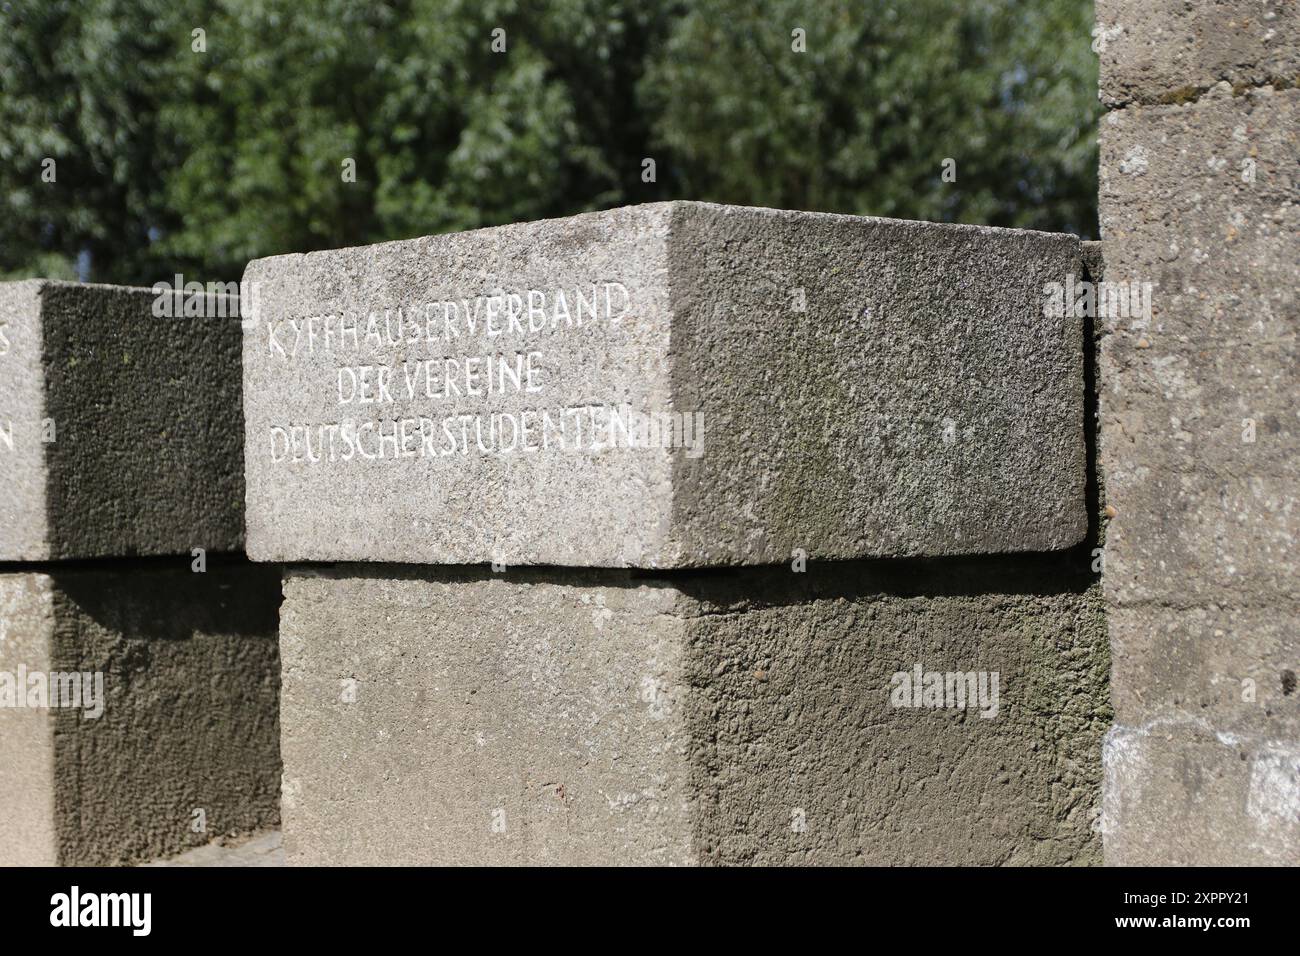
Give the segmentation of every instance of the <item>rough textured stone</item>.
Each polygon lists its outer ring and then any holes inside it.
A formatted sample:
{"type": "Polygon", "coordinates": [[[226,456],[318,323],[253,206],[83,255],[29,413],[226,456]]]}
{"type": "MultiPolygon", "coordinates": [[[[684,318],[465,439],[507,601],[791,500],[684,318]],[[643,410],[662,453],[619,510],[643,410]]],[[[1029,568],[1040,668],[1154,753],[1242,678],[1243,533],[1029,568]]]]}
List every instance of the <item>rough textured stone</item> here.
{"type": "MultiPolygon", "coordinates": [[[[55,865],[57,861],[54,797],[50,776],[54,763],[54,738],[52,722],[48,710],[6,707],[0,710],[0,804],[5,810],[0,816],[0,865],[55,865]]],[[[30,670],[48,673],[51,669],[51,637],[54,631],[54,595],[50,580],[42,574],[0,574],[0,670],[14,672],[18,662],[25,662],[30,670]]]]}
{"type": "Polygon", "coordinates": [[[79,567],[0,574],[0,670],[14,678],[21,672],[103,674],[104,708],[99,718],[85,716],[83,708],[0,707],[0,864],[117,865],[165,856],[210,840],[214,834],[262,829],[276,824],[279,766],[277,607],[279,587],[277,571],[233,561],[211,561],[205,574],[147,563],[110,568],[79,567]],[[196,808],[206,813],[206,832],[193,832],[196,808]]]}
{"type": "Polygon", "coordinates": [[[1243,736],[1213,730],[1205,721],[1188,718],[1180,720],[1159,719],[1138,727],[1116,726],[1107,734],[1104,748],[1105,788],[1103,824],[1108,865],[1187,866],[1300,865],[1300,741],[1243,736]]]}
{"type": "Polygon", "coordinates": [[[1103,243],[1099,241],[1081,241],[1080,246],[1080,252],[1084,271],[1091,280],[1101,282],[1104,278],[1104,252],[1103,243]]]}
{"type": "Polygon", "coordinates": [[[1297,609],[1295,486],[1298,306],[1295,280],[1300,251],[1299,126],[1300,18],[1295,4],[1156,0],[1099,0],[1103,99],[1116,106],[1100,127],[1100,216],[1107,280],[1147,282],[1154,286],[1149,313],[1107,318],[1101,358],[1102,462],[1109,502],[1104,583],[1114,664],[1112,683],[1118,723],[1105,745],[1105,855],[1108,863],[1173,865],[1300,863],[1300,750],[1297,746],[1297,609]]]}
{"type": "Polygon", "coordinates": [[[1108,531],[1106,587],[1113,601],[1128,604],[1153,601],[1184,607],[1214,603],[1234,606],[1300,599],[1294,567],[1299,514],[1294,507],[1294,466],[1300,453],[1295,412],[1300,363],[1296,337],[1300,322],[1294,267],[1300,256],[1300,185],[1296,171],[1300,90],[1259,91],[1240,98],[1218,93],[1189,106],[1130,108],[1112,113],[1102,124],[1101,217],[1108,279],[1152,282],[1151,319],[1110,319],[1102,356],[1102,461],[1115,518],[1108,531]],[[1254,183],[1243,180],[1241,161],[1255,160],[1254,183]]]}
{"type": "Polygon", "coordinates": [[[233,838],[224,838],[167,859],[143,864],[148,867],[279,867],[285,865],[280,830],[273,830],[248,837],[244,835],[233,838]]]}
{"type": "Polygon", "coordinates": [[[152,315],[153,291],[34,280],[0,284],[0,489],[0,561],[187,553],[197,546],[213,551],[241,551],[243,482],[239,323],[233,319],[166,319],[152,315]]]}
{"type": "Polygon", "coordinates": [[[1134,726],[1158,719],[1182,719],[1190,716],[1213,721],[1215,729],[1234,734],[1270,735],[1300,741],[1300,695],[1297,691],[1297,647],[1294,616],[1274,609],[1209,607],[1180,609],[1151,605],[1114,607],[1108,614],[1113,663],[1112,694],[1118,722],[1134,726]]]}
{"type": "Polygon", "coordinates": [[[1270,83],[1294,86],[1300,78],[1300,6],[1288,0],[1097,0],[1095,46],[1100,56],[1100,87],[1102,100],[1112,106],[1132,102],[1175,102],[1189,98],[1223,80],[1239,87],[1270,83]]]}
{"type": "Polygon", "coordinates": [[[1247,347],[1294,337],[1297,311],[1294,265],[1300,214],[1296,199],[1300,184],[1295,162],[1300,114],[1300,90],[1257,90],[1240,97],[1218,88],[1196,102],[1185,106],[1131,107],[1110,112],[1099,124],[1099,146],[1101,155],[1099,211],[1108,279],[1153,282],[1151,323],[1122,318],[1108,324],[1119,337],[1111,344],[1133,349],[1143,337],[1155,347],[1168,343],[1247,347]]]}
{"type": "Polygon", "coordinates": [[[1088,863],[1099,859],[1100,739],[1110,720],[1105,681],[1108,665],[1100,594],[1079,552],[1057,557],[855,563],[676,575],[511,569],[504,577],[483,570],[350,567],[287,570],[281,620],[284,842],[289,864],[569,863],[1088,863]],[[894,708],[890,701],[892,676],[920,664],[927,670],[999,672],[998,715],[983,719],[977,710],[894,708]]]}
{"type": "Polygon", "coordinates": [[[1225,606],[1268,606],[1275,595],[1295,612],[1296,587],[1295,570],[1296,515],[1293,480],[1267,475],[1240,477],[1216,473],[1209,468],[1199,474],[1166,473],[1149,445],[1143,446],[1150,459],[1131,458],[1109,475],[1108,490],[1117,514],[1108,531],[1106,563],[1109,590],[1120,604],[1166,603],[1177,608],[1217,604],[1225,606]]]}
{"type": "Polygon", "coordinates": [[[248,552],[257,560],[347,560],[669,567],[780,562],[800,548],[814,559],[1055,550],[1078,543],[1086,530],[1081,322],[1043,315],[1044,287],[1080,271],[1077,239],[1040,233],[677,202],[360,248],[270,258],[250,263],[244,279],[259,297],[261,324],[244,339],[248,552]],[[702,443],[665,442],[629,449],[611,414],[703,416],[702,443]],[[501,391],[469,398],[465,369],[483,356],[521,362],[531,353],[536,375],[501,391]],[[574,328],[555,314],[560,290],[576,315],[577,289],[598,303],[574,328]],[[460,303],[448,340],[445,302],[460,303]],[[478,308],[474,334],[465,316],[478,308]]]}

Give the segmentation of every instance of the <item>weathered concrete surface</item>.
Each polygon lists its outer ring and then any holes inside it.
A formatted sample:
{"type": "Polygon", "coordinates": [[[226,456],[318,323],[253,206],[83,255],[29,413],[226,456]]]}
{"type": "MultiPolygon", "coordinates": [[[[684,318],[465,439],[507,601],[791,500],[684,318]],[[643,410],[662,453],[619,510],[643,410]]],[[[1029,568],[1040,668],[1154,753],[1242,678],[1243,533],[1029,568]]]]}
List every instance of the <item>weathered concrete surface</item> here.
{"type": "Polygon", "coordinates": [[[250,836],[246,835],[220,839],[170,858],[150,862],[142,865],[148,867],[277,867],[286,865],[279,830],[272,830],[250,836]]]}
{"type": "Polygon", "coordinates": [[[1300,655],[1300,595],[1296,576],[1297,344],[1296,262],[1300,260],[1300,209],[1296,202],[1300,92],[1293,88],[1300,56],[1295,4],[1108,2],[1098,3],[1099,28],[1123,18],[1126,28],[1103,52],[1103,97],[1123,106],[1102,120],[1100,213],[1107,280],[1150,282],[1154,287],[1149,315],[1107,319],[1102,356],[1102,463],[1111,510],[1104,578],[1114,665],[1112,683],[1117,723],[1106,744],[1105,850],[1107,862],[1122,864],[1300,864],[1300,716],[1295,677],[1300,655]]]}
{"type": "Polygon", "coordinates": [[[1065,557],[856,563],[651,577],[629,572],[488,571],[351,566],[286,572],[281,620],[284,842],[289,864],[1089,863],[1099,861],[1100,740],[1110,721],[1105,682],[1108,664],[1099,592],[1077,552],[1065,557]],[[999,672],[998,712],[891,707],[892,676],[919,664],[926,670],[999,672]]]}
{"type": "Polygon", "coordinates": [[[1081,320],[1043,315],[1044,287],[1080,270],[1077,239],[1041,233],[675,202],[360,248],[270,258],[250,263],[244,281],[258,292],[262,322],[244,340],[248,547],[254,559],[671,567],[782,562],[797,548],[818,559],[1056,550],[1076,544],[1086,531],[1081,320]],[[703,431],[630,449],[617,425],[631,413],[679,415],[703,431]],[[596,302],[571,326],[559,310],[560,294],[576,320],[579,294],[596,302]],[[521,384],[492,372],[486,361],[503,357],[521,384]]]}
{"type": "Polygon", "coordinates": [[[1097,31],[1093,37],[1100,59],[1100,87],[1102,100],[1112,107],[1129,103],[1183,102],[1223,80],[1239,88],[1269,83],[1294,87],[1300,79],[1300,6],[1288,0],[1096,0],[1097,31]]]}
{"type": "Polygon", "coordinates": [[[233,561],[212,561],[202,575],[146,562],[119,568],[77,567],[0,575],[0,682],[24,672],[102,674],[102,716],[87,717],[85,708],[0,707],[0,790],[6,809],[0,816],[0,864],[116,865],[171,855],[223,833],[250,831],[276,825],[280,769],[278,710],[279,667],[275,625],[279,586],[277,571],[233,561]],[[199,808],[206,816],[204,833],[192,830],[199,808]]]}
{"type": "MultiPolygon", "coordinates": [[[[1300,90],[1235,97],[1218,93],[1190,106],[1130,108],[1111,114],[1102,126],[1102,221],[1110,278],[1123,277],[1153,282],[1152,318],[1111,320],[1103,354],[1103,464],[1115,517],[1110,525],[1105,579],[1117,641],[1115,687],[1122,720],[1128,699],[1191,699],[1213,683],[1224,698],[1223,717],[1240,708],[1241,680],[1254,680],[1259,688],[1256,717],[1285,721],[1294,734],[1297,698],[1273,700],[1284,669],[1297,663],[1295,615],[1300,596],[1296,567],[1295,463],[1300,453],[1295,412],[1299,375],[1295,265],[1300,253],[1296,166],[1300,90]],[[1243,181],[1241,160],[1253,159],[1255,182],[1243,181]]],[[[1137,707],[1134,720],[1149,714],[1137,707]]]]}
{"type": "Polygon", "coordinates": [[[1296,172],[1299,90],[1216,95],[1189,106],[1131,108],[1109,114],[1101,126],[1102,171],[1101,216],[1109,278],[1153,282],[1151,320],[1112,320],[1103,353],[1103,466],[1116,516],[1110,527],[1105,584],[1116,603],[1160,602],[1177,606],[1285,602],[1294,608],[1300,597],[1295,565],[1300,513],[1294,506],[1294,468],[1300,450],[1295,412],[1300,363],[1296,337],[1300,322],[1295,265],[1300,256],[1300,186],[1296,172]],[[1244,159],[1254,161],[1254,183],[1242,181],[1244,159]]]}
{"type": "MultiPolygon", "coordinates": [[[[49,711],[14,707],[0,708],[0,808],[0,865],[55,866],[57,859],[54,802],[54,789],[50,786],[54,757],[54,733],[49,711]]],[[[14,672],[18,662],[25,662],[29,669],[48,673],[51,669],[51,638],[55,627],[54,594],[49,578],[40,574],[12,573],[0,575],[0,671],[14,672]]]]}
{"type": "Polygon", "coordinates": [[[1113,660],[1112,696],[1118,722],[1137,727],[1158,719],[1178,720],[1190,716],[1211,720],[1215,729],[1226,733],[1270,736],[1279,740],[1300,741],[1300,710],[1296,701],[1297,649],[1296,622],[1293,612],[1262,606],[1173,608],[1147,605],[1121,606],[1113,607],[1108,614],[1113,660]]]}
{"type": "Polygon", "coordinates": [[[45,466],[45,445],[40,442],[39,426],[44,417],[42,350],[38,332],[32,328],[32,317],[39,315],[41,284],[34,282],[0,283],[0,489],[0,561],[42,557],[48,555],[45,466]]]}
{"type": "Polygon", "coordinates": [[[1189,717],[1176,720],[1157,720],[1137,727],[1117,726],[1108,733],[1105,744],[1105,852],[1108,865],[1176,866],[1298,865],[1300,854],[1300,747],[1263,737],[1230,734],[1215,730],[1208,721],[1189,717]]]}
{"type": "Polygon", "coordinates": [[[0,561],[37,561],[53,559],[188,553],[197,546],[213,552],[242,550],[243,486],[240,351],[240,327],[235,319],[168,319],[153,316],[154,293],[150,290],[33,280],[0,284],[0,483],[0,561]]]}
{"type": "Polygon", "coordinates": [[[1109,278],[1158,282],[1150,327],[1126,318],[1109,324],[1119,335],[1111,345],[1129,347],[1128,359],[1148,358],[1131,353],[1139,337],[1166,344],[1254,347],[1278,342],[1295,334],[1296,298],[1294,263],[1284,258],[1293,248],[1300,218],[1295,199],[1298,184],[1294,161],[1300,90],[1257,90],[1238,97],[1221,88],[1186,106],[1131,107],[1111,112],[1100,121],[1100,216],[1109,278]]]}

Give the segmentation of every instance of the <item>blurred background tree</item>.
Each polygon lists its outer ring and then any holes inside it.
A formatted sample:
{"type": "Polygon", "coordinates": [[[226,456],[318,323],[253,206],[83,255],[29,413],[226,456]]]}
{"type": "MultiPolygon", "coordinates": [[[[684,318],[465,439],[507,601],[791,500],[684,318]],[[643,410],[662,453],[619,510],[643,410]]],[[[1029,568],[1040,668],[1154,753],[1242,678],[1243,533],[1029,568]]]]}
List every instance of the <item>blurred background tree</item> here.
{"type": "Polygon", "coordinates": [[[246,261],[259,256],[373,242],[672,198],[1026,227],[1096,235],[1096,99],[1091,0],[676,0],[41,0],[0,0],[0,192],[4,205],[0,276],[51,275],[146,285],[180,272],[199,281],[239,279],[246,261]],[[956,182],[942,181],[944,159],[955,161],[956,182]],[[655,181],[642,181],[645,158],[655,159],[655,181]],[[492,49],[496,29],[504,30],[504,53],[492,49]],[[54,182],[42,177],[53,158],[54,182]]]}

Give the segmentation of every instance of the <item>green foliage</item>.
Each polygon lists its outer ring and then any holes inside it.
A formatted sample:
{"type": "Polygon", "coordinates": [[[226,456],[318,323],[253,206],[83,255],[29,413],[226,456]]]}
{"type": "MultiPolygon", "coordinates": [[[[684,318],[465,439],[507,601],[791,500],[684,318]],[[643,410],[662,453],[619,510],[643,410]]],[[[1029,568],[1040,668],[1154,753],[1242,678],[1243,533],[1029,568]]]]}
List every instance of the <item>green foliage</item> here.
{"type": "Polygon", "coordinates": [[[44,278],[68,281],[77,281],[79,277],[75,266],[67,257],[54,253],[39,253],[25,261],[18,268],[5,272],[0,272],[0,281],[8,281],[32,278],[44,278]]]}
{"type": "Polygon", "coordinates": [[[944,220],[1091,233],[1095,231],[1096,63],[1090,49],[1092,4],[1051,0],[916,0],[881,2],[767,0],[760,13],[732,0],[701,0],[678,22],[664,54],[651,66],[642,88],[663,147],[673,155],[680,194],[708,200],[929,220],[944,220]],[[944,158],[955,159],[957,181],[944,183],[940,174],[944,158]],[[794,27],[805,30],[807,53],[792,53],[794,27]]]}
{"type": "Polygon", "coordinates": [[[0,235],[0,273],[45,274],[89,262],[89,279],[146,285],[180,271],[200,280],[235,280],[249,258],[540,218],[671,197],[1095,233],[1095,61],[1089,49],[1090,1],[896,0],[746,3],[742,0],[371,0],[0,0],[0,185],[6,228],[0,235]],[[957,160],[957,182],[940,181],[943,158],[957,160]],[[792,52],[791,30],[806,30],[807,53],[792,52]],[[644,157],[656,159],[657,182],[642,182],[644,157]],[[46,157],[57,161],[57,182],[40,179],[46,157]],[[505,29],[506,53],[491,49],[496,28],[505,29]],[[204,30],[205,52],[193,50],[195,29],[204,30]],[[355,161],[355,183],[342,176],[348,159],[355,161]]]}
{"type": "Polygon", "coordinates": [[[144,279],[146,265],[152,258],[150,226],[176,219],[166,204],[162,187],[175,156],[158,124],[158,108],[168,94],[168,78],[174,58],[171,37],[181,31],[171,0],[132,3],[65,0],[0,0],[0,194],[4,203],[4,230],[0,234],[0,270],[33,272],[53,254],[68,263],[88,253],[98,280],[144,279]],[[54,159],[55,182],[42,181],[43,160],[54,159]]]}

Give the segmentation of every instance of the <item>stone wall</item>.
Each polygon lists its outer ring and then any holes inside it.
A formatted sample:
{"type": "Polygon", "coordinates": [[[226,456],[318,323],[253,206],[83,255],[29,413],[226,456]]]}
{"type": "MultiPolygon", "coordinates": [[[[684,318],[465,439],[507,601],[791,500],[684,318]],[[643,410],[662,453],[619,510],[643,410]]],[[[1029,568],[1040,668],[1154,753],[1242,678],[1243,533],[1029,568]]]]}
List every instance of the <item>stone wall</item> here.
{"type": "Polygon", "coordinates": [[[165,857],[221,836],[262,830],[278,823],[279,739],[278,569],[252,565],[244,558],[240,327],[234,316],[163,317],[155,313],[151,290],[25,280],[0,286],[0,593],[0,865],[44,864],[119,865],[165,857]]]}
{"type": "Polygon", "coordinates": [[[1300,14],[1295,3],[1098,0],[1102,97],[1109,111],[1100,123],[1100,216],[1107,280],[1151,283],[1151,315],[1107,318],[1101,359],[1102,463],[1111,510],[1104,579],[1113,656],[1112,688],[1117,721],[1106,745],[1106,858],[1118,864],[1300,863],[1300,695],[1296,694],[1299,582],[1295,573],[1297,424],[1297,264],[1300,260],[1300,89],[1300,14]]]}
{"type": "Polygon", "coordinates": [[[1099,585],[1077,551],[1053,557],[835,563],[794,575],[788,568],[672,575],[516,569],[507,572],[363,566],[288,571],[281,624],[284,671],[285,848],[291,864],[465,863],[670,864],[1083,864],[1100,862],[1100,740],[1109,723],[1105,634],[1099,585]],[[964,710],[892,705],[892,679],[922,668],[996,673],[997,696],[964,710]]]}
{"type": "Polygon", "coordinates": [[[672,202],[250,264],[245,281],[260,283],[263,326],[244,340],[250,552],[288,563],[281,614],[284,850],[290,863],[1060,864],[1100,862],[1100,740],[1111,720],[1099,574],[1091,329],[1079,312],[1044,310],[1046,288],[1082,279],[1097,257],[1071,236],[672,202]],[[675,414],[704,417],[701,445],[619,440],[612,426],[594,442],[500,441],[491,428],[572,409],[658,403],[675,414]],[[530,354],[539,387],[482,388],[480,355],[530,354]],[[619,288],[617,316],[589,308],[584,322],[554,308],[560,288],[599,296],[619,288]],[[454,441],[462,421],[478,438],[454,441]]]}

